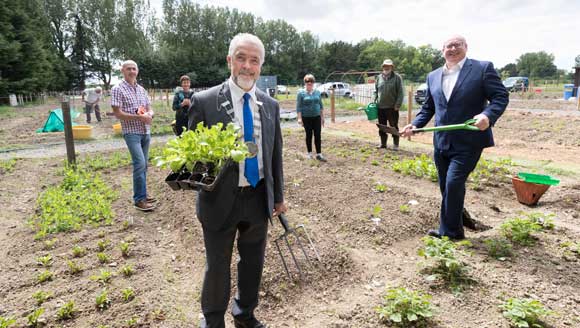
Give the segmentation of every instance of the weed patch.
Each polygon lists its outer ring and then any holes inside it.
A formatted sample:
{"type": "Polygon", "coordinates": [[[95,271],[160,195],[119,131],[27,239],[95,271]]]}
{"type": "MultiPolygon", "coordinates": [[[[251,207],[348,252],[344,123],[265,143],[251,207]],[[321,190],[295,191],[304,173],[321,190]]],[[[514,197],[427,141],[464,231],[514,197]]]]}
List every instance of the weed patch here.
{"type": "Polygon", "coordinates": [[[379,315],[380,319],[384,321],[390,321],[398,326],[407,327],[425,322],[429,318],[433,316],[434,308],[431,302],[431,296],[415,291],[409,290],[405,288],[396,288],[387,290],[387,294],[383,296],[384,304],[374,308],[379,315]]]}

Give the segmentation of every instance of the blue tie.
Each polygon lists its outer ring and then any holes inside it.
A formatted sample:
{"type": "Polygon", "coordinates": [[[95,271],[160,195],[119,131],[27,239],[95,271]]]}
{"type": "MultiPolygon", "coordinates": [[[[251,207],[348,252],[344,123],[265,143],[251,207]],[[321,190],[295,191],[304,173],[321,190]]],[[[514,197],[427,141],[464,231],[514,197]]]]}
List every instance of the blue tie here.
{"type": "MultiPolygon", "coordinates": [[[[243,95],[244,101],[243,107],[244,141],[247,142],[255,142],[253,136],[254,125],[251,111],[249,102],[250,94],[246,93],[243,95]]],[[[259,180],[258,162],[257,155],[250,158],[245,158],[245,173],[244,175],[252,187],[256,186],[259,180]]]]}

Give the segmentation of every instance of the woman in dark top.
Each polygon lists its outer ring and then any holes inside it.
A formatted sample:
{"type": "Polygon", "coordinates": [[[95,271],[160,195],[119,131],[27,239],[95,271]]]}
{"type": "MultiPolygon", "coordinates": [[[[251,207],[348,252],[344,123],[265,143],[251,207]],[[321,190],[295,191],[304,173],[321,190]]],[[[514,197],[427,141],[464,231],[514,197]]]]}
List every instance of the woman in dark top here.
{"type": "Polygon", "coordinates": [[[311,74],[307,74],[304,78],[305,88],[300,90],[297,95],[297,103],[296,107],[298,123],[304,127],[306,134],[306,143],[309,159],[313,159],[312,148],[312,136],[314,135],[316,154],[316,159],[320,161],[326,161],[321,152],[321,129],[324,125],[323,105],[321,95],[319,91],[314,89],[315,77],[311,74]]]}
{"type": "Polygon", "coordinates": [[[191,104],[191,98],[194,92],[190,88],[190,79],[188,75],[183,75],[180,79],[182,89],[175,93],[172,108],[176,112],[175,117],[175,133],[178,137],[183,133],[183,129],[188,126],[188,109],[191,104]]]}

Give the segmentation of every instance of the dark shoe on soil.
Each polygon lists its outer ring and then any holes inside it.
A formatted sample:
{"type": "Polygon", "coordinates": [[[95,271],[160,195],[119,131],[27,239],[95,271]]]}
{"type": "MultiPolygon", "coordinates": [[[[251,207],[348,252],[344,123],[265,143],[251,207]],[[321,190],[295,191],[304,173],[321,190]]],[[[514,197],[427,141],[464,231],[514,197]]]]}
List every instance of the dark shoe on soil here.
{"type": "Polygon", "coordinates": [[[398,151],[399,149],[399,145],[394,145],[392,149],[394,151],[398,151]]]}
{"type": "Polygon", "coordinates": [[[316,157],[316,159],[322,162],[327,162],[326,158],[322,156],[324,155],[321,154],[317,154],[316,157]]]}
{"type": "MultiPolygon", "coordinates": [[[[439,238],[439,239],[443,237],[438,231],[439,230],[430,229],[427,234],[427,235],[432,237],[439,238]]],[[[461,240],[465,239],[465,236],[460,236],[456,237],[446,236],[451,240],[461,240]]]]}
{"type": "Polygon", "coordinates": [[[463,226],[469,229],[473,230],[477,230],[477,226],[476,222],[472,217],[468,211],[464,208],[463,209],[462,215],[463,217],[463,226]]]}
{"type": "Polygon", "coordinates": [[[156,206],[153,204],[146,201],[148,200],[145,199],[134,204],[134,207],[139,210],[147,212],[148,211],[152,211],[156,206]]]}
{"type": "Polygon", "coordinates": [[[236,318],[234,318],[234,324],[235,328],[266,328],[266,326],[257,320],[258,319],[252,318],[247,320],[243,320],[236,318]]]}
{"type": "Polygon", "coordinates": [[[378,149],[385,149],[388,147],[385,145],[381,145],[376,147],[378,149]]]}

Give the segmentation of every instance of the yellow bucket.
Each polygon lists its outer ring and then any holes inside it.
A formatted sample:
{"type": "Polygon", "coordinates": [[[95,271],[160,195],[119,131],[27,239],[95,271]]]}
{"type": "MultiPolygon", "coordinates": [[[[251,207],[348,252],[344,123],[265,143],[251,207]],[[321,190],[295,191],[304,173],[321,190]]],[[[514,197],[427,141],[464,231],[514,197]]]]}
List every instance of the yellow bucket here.
{"type": "Polygon", "coordinates": [[[84,125],[75,125],[77,126],[72,126],[73,138],[74,139],[88,139],[92,138],[92,131],[93,127],[92,126],[84,125]]]}
{"type": "Polygon", "coordinates": [[[112,125],[114,132],[114,134],[120,135],[122,132],[122,130],[121,123],[117,123],[112,125]]]}

